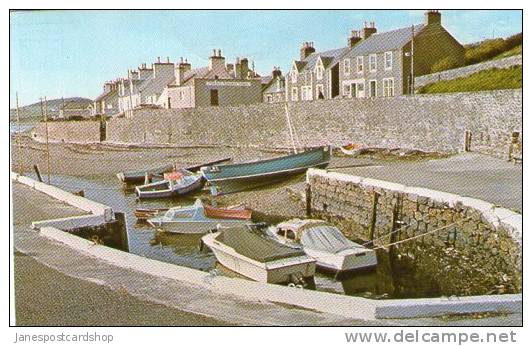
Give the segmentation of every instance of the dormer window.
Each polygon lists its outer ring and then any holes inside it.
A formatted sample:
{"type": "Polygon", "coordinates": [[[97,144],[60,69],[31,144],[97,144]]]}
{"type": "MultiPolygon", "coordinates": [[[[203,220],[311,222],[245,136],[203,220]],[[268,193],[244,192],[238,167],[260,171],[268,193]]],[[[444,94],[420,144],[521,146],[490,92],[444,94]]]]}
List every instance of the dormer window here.
{"type": "Polygon", "coordinates": [[[316,66],[316,76],[317,80],[323,80],[324,68],[322,64],[321,60],[318,60],[318,62],[316,66]]]}
{"type": "Polygon", "coordinates": [[[298,72],[296,67],[294,65],[290,73],[291,81],[293,83],[297,83],[298,76],[298,72]]]}

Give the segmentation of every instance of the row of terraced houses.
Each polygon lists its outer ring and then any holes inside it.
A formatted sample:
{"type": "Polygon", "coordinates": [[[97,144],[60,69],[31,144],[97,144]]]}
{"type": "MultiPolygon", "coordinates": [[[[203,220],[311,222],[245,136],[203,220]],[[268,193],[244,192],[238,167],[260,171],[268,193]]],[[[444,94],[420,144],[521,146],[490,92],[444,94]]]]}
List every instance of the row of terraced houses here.
{"type": "Polygon", "coordinates": [[[234,64],[226,62],[219,49],[215,49],[210,57],[208,66],[195,68],[183,57],[176,65],[168,59],[164,62],[159,59],[148,68],[144,63],[136,70],[129,70],[126,77],[105,83],[103,92],[92,105],[92,113],[110,115],[126,112],[139,107],[184,108],[225,105],[235,105],[256,103],[299,102],[323,99],[352,98],[391,97],[414,93],[414,77],[430,73],[433,66],[444,59],[451,59],[459,66],[464,64],[464,48],[442,25],[440,11],[430,10],[425,13],[425,23],[379,33],[374,22],[365,23],[362,29],[352,31],[345,46],[330,50],[317,52],[312,42],[305,42],[301,45],[299,58],[293,62],[287,74],[283,75],[279,67],[275,67],[270,76],[261,77],[250,66],[247,58],[237,58],[234,64]]]}

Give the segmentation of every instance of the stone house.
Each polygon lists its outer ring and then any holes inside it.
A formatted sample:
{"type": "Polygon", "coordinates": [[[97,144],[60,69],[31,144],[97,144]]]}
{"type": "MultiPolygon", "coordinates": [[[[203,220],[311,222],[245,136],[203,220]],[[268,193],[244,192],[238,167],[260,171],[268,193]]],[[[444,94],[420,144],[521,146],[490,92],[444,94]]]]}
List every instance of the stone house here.
{"type": "Polygon", "coordinates": [[[263,103],[277,103],[286,101],[285,82],[285,78],[282,73],[279,67],[275,67],[271,75],[263,79],[262,83],[263,103]]]}
{"type": "Polygon", "coordinates": [[[348,46],[322,52],[316,52],[313,42],[304,42],[300,50],[300,59],[293,62],[291,69],[286,78],[286,99],[290,101],[305,101],[319,99],[332,99],[339,95],[340,90],[339,85],[339,63],[341,59],[348,51],[350,47],[348,46]]]}
{"type": "Polygon", "coordinates": [[[249,69],[248,59],[244,58],[236,60],[235,64],[227,64],[220,50],[215,49],[210,57],[208,66],[192,69],[191,64],[186,60],[181,59],[180,63],[175,67],[173,81],[164,87],[157,103],[160,107],[169,108],[191,108],[209,106],[226,106],[257,103],[262,102],[262,92],[260,79],[253,70],[249,69]]]}
{"type": "Polygon", "coordinates": [[[114,81],[110,81],[105,83],[103,87],[103,91],[94,101],[92,106],[90,110],[92,116],[102,115],[111,116],[119,112],[118,97],[118,89],[120,81],[116,80],[114,81]]]}
{"type": "Polygon", "coordinates": [[[340,79],[342,97],[354,98],[375,97],[387,97],[411,94],[413,89],[413,77],[430,73],[433,66],[444,59],[453,59],[459,67],[464,64],[464,48],[441,24],[441,12],[434,10],[425,12],[425,23],[381,33],[378,33],[374,23],[365,24],[364,28],[359,32],[352,32],[352,38],[355,42],[352,49],[342,57],[340,79]],[[413,45],[413,62],[411,51],[413,45]]]}
{"type": "Polygon", "coordinates": [[[168,57],[165,63],[158,57],[156,63],[155,61],[149,69],[144,62],[137,70],[129,70],[127,79],[122,79],[119,84],[118,92],[119,98],[119,105],[120,113],[134,108],[157,105],[160,97],[164,88],[174,80],[174,70],[175,64],[171,62],[168,57]]]}

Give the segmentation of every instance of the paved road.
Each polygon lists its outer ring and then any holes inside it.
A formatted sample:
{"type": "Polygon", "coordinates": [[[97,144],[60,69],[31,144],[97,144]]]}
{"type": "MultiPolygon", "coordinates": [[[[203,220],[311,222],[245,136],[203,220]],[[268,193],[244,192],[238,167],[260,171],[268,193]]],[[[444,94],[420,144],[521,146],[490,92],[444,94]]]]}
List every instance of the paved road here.
{"type": "Polygon", "coordinates": [[[335,170],[340,172],[389,181],[411,186],[423,187],[481,199],[501,206],[521,212],[522,208],[522,166],[513,164],[503,160],[475,153],[466,153],[442,159],[418,162],[383,162],[382,166],[349,168],[335,170]]]}

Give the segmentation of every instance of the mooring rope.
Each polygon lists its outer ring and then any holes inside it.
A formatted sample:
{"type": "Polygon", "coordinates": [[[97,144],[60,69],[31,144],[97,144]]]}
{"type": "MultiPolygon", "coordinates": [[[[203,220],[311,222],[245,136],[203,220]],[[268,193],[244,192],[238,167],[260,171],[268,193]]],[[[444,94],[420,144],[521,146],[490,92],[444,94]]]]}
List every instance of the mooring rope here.
{"type": "MultiPolygon", "coordinates": [[[[416,235],[409,238],[404,239],[384,245],[374,247],[373,250],[381,248],[387,248],[396,245],[428,235],[435,233],[450,227],[469,220],[472,219],[472,215],[463,219],[441,227],[435,229],[431,231],[416,235]]],[[[387,236],[398,232],[408,225],[405,225],[399,229],[389,233],[372,241],[367,242],[362,245],[366,245],[387,236]]],[[[499,222],[513,216],[514,215],[509,215],[498,219],[499,222]]],[[[491,209],[486,209],[480,212],[481,214],[491,209]]]]}

